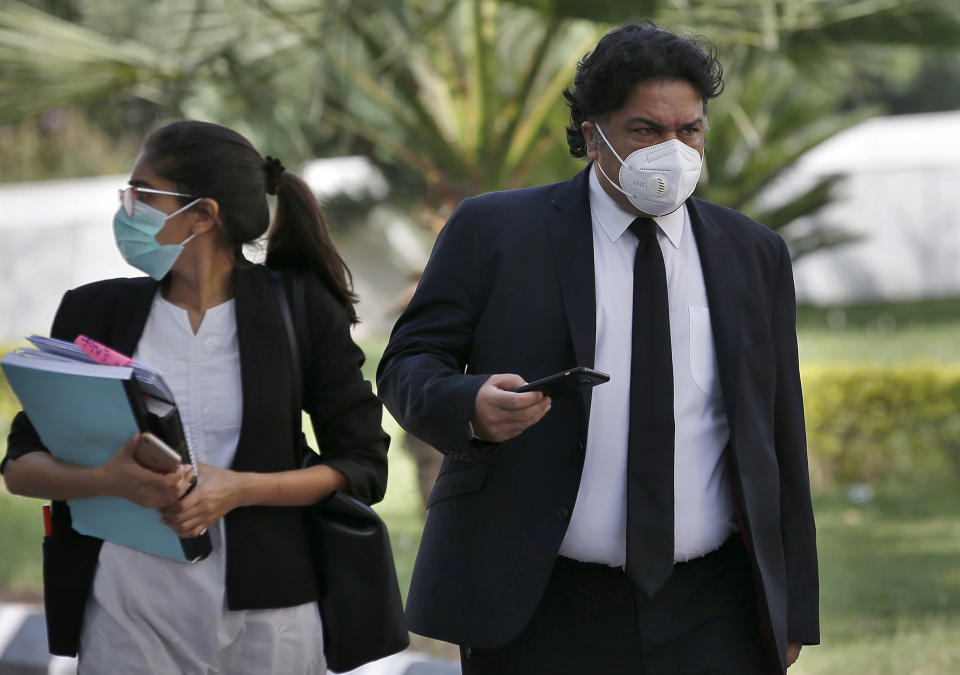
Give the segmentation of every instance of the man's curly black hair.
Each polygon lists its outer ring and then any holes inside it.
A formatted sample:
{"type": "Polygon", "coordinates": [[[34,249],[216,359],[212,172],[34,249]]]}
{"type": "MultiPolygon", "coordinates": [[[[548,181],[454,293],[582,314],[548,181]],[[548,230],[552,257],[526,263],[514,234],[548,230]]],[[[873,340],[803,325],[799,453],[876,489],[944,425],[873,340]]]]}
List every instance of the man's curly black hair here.
{"type": "Polygon", "coordinates": [[[706,113],[707,101],[718,96],[723,90],[723,71],[714,47],[699,37],[681,37],[659,28],[648,20],[639,20],[626,23],[604,35],[591,53],[587,54],[578,64],[573,89],[563,91],[570,110],[570,123],[566,130],[568,143],[571,155],[578,158],[586,156],[586,143],[581,130],[581,122],[601,120],[624,104],[638,82],[685,80],[699,93],[706,113]]]}

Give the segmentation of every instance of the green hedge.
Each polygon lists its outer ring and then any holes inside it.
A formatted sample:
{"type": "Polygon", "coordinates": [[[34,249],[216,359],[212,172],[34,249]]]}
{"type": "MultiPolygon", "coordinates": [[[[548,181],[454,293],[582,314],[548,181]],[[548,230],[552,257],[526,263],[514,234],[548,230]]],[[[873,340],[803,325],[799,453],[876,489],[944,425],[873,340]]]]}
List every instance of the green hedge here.
{"type": "Polygon", "coordinates": [[[960,365],[920,364],[889,366],[817,364],[804,367],[802,372],[811,473],[816,485],[860,481],[880,483],[925,473],[948,471],[960,472],[960,365]]]}

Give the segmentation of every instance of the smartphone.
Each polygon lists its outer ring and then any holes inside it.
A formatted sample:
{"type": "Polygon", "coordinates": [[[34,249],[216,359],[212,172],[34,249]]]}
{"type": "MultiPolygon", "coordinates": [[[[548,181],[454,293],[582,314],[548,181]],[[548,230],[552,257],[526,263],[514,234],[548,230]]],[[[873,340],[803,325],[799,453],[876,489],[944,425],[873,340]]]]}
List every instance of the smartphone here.
{"type": "Polygon", "coordinates": [[[557,373],[514,389],[512,391],[518,393],[534,391],[540,391],[546,396],[554,398],[570,393],[582,387],[592,387],[609,381],[610,375],[585,367],[579,367],[557,373]]]}
{"type": "Polygon", "coordinates": [[[156,472],[165,474],[177,471],[181,463],[180,455],[168,445],[151,432],[143,432],[140,441],[134,450],[133,457],[138,463],[146,468],[156,472]]]}

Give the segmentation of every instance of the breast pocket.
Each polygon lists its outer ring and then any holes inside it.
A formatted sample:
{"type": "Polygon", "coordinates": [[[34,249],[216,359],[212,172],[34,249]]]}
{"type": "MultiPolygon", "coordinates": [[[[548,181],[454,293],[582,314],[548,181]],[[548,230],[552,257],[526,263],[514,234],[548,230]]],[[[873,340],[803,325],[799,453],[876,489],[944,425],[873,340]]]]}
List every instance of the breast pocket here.
{"type": "Polygon", "coordinates": [[[717,385],[716,374],[716,358],[709,310],[707,307],[689,306],[689,326],[690,342],[689,359],[691,376],[698,388],[705,394],[713,394],[717,385]]]}

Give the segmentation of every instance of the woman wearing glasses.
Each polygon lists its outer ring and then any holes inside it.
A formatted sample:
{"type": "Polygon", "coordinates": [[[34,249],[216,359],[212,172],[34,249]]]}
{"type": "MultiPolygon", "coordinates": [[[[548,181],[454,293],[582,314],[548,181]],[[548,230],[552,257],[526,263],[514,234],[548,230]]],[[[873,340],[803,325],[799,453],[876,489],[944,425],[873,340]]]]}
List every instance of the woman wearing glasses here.
{"type": "Polygon", "coordinates": [[[61,462],[49,456],[23,412],[13,422],[3,472],[10,492],[55,500],[54,545],[45,549],[46,597],[51,644],[58,653],[79,651],[80,673],[320,673],[325,671],[316,582],[301,508],[341,489],[370,504],[382,498],[386,486],[388,438],[381,429],[381,406],[359,371],[364,355],[350,339],[349,326],[356,321],[349,271],[336,251],[311,191],[275,159],[264,159],[243,136],[218,125],[178,121],[150,135],[121,194],[114,225],[118,246],[126,260],[149,276],[97,282],[66,293],[53,323],[52,336],[70,340],[82,333],[161,370],[174,393],[198,468],[198,486],[183,497],[193,476],[188,469],[168,476],[147,471],[132,459],[135,436],[102,467],[86,468],[61,462]],[[75,533],[62,500],[100,495],[120,496],[161,512],[166,523],[182,538],[210,531],[214,553],[198,563],[183,564],[75,533]],[[291,410],[294,386],[285,325],[271,278],[271,267],[300,278],[305,298],[306,340],[302,344],[303,408],[309,412],[322,453],[315,464],[304,469],[291,410]],[[266,234],[266,266],[248,263],[240,248],[266,234]],[[275,219],[270,229],[267,194],[277,196],[275,219]]]}

